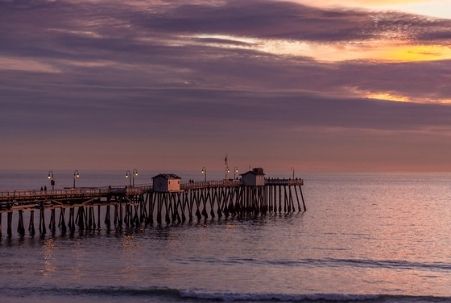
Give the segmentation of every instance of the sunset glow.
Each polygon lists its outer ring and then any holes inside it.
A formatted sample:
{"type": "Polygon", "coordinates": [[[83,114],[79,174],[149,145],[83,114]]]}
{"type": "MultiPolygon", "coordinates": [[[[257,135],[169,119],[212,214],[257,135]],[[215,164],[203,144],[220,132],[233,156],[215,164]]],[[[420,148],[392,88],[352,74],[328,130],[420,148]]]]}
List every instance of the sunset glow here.
{"type": "Polygon", "coordinates": [[[308,57],[320,62],[336,62],[352,60],[365,60],[387,62],[414,62],[444,60],[451,59],[451,47],[440,45],[416,45],[407,41],[394,42],[390,40],[384,40],[364,42],[334,43],[328,44],[305,41],[297,41],[270,39],[260,39],[248,37],[241,37],[222,35],[197,35],[193,38],[208,39],[215,39],[233,42],[241,42],[244,44],[235,44],[231,43],[227,45],[213,42],[198,42],[193,44],[206,44],[213,47],[219,47],[254,50],[275,55],[299,57],[308,57]]]}
{"type": "Polygon", "coordinates": [[[365,96],[370,99],[382,100],[400,102],[410,102],[411,100],[407,97],[398,95],[394,95],[390,93],[384,92],[380,92],[376,93],[369,93],[365,96]]]}
{"type": "Polygon", "coordinates": [[[63,0],[59,1],[0,1],[0,133],[3,143],[0,164],[7,168],[91,168],[138,167],[155,169],[205,167],[220,170],[222,156],[226,152],[240,169],[254,162],[276,171],[295,165],[310,170],[451,170],[442,151],[451,148],[443,136],[450,134],[451,98],[451,0],[383,1],[347,0],[304,1],[254,0],[138,1],[116,2],[112,1],[63,0]],[[420,163],[416,160],[426,154],[429,161],[420,163]],[[428,146],[426,151],[415,146],[428,146]]]}
{"type": "Polygon", "coordinates": [[[428,61],[443,60],[447,60],[451,59],[451,48],[447,46],[435,45],[402,45],[398,46],[390,46],[385,49],[381,51],[381,59],[385,59],[389,61],[402,62],[413,62],[428,61]]]}

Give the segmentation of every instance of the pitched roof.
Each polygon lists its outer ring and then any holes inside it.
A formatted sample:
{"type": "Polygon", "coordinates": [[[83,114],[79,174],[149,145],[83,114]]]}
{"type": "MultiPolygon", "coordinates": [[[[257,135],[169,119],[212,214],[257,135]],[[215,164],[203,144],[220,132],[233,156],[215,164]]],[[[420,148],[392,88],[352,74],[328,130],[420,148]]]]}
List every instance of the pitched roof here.
{"type": "Polygon", "coordinates": [[[250,174],[257,175],[265,175],[264,170],[263,172],[263,168],[253,168],[253,169],[245,173],[241,174],[242,175],[250,174]]]}
{"type": "Polygon", "coordinates": [[[153,177],[152,179],[158,178],[173,179],[180,179],[182,178],[175,174],[171,174],[168,173],[164,174],[159,174],[153,177]]]}

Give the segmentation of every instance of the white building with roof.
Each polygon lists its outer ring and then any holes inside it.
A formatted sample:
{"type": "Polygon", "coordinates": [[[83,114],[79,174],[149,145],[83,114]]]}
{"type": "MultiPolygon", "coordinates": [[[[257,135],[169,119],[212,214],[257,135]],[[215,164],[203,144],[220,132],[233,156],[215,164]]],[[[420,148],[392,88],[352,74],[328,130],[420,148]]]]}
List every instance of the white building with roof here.
{"type": "Polygon", "coordinates": [[[158,175],[157,175],[152,178],[153,182],[153,191],[156,192],[177,192],[181,190],[181,178],[178,176],[174,174],[160,174],[158,175]]]}
{"type": "Polygon", "coordinates": [[[255,168],[245,173],[241,174],[241,181],[242,185],[249,186],[264,186],[265,184],[265,175],[263,169],[264,168],[255,168]]]}

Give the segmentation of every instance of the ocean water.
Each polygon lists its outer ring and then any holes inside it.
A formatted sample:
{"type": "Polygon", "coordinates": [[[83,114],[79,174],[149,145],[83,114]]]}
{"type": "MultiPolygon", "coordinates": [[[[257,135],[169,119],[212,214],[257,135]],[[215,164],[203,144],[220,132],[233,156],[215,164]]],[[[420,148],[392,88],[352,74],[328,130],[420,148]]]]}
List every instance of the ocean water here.
{"type": "MultiPolygon", "coordinates": [[[[306,174],[304,192],[308,209],[306,213],[289,215],[272,215],[244,220],[233,219],[216,221],[205,224],[189,224],[161,228],[151,227],[133,233],[107,234],[103,231],[87,236],[13,239],[0,241],[0,302],[215,302],[219,301],[260,302],[451,302],[451,174],[306,174]]],[[[1,173],[0,188],[24,188],[24,183],[39,186],[40,179],[33,173],[1,173]]],[[[85,185],[97,180],[100,186],[124,181],[117,174],[103,173],[85,176],[85,185]]]]}

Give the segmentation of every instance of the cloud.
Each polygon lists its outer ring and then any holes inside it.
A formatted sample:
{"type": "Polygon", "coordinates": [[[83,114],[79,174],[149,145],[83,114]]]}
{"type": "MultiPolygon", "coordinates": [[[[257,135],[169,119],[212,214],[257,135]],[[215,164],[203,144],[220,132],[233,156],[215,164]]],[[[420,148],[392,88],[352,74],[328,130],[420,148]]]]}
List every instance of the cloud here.
{"type": "MultiPolygon", "coordinates": [[[[318,163],[327,158],[352,163],[350,156],[346,156],[346,149],[363,151],[362,161],[376,156],[361,144],[370,137],[380,143],[384,136],[390,136],[391,154],[397,148],[412,147],[416,137],[436,148],[450,132],[449,120],[451,107],[437,103],[451,98],[451,61],[393,63],[361,58],[357,60],[319,60],[309,52],[290,56],[289,44],[333,46],[332,52],[346,51],[346,45],[372,43],[377,46],[379,39],[396,43],[401,39],[446,46],[448,21],[397,13],[377,13],[360,10],[322,9],[286,2],[264,1],[198,1],[194,2],[178,1],[137,1],[122,3],[107,1],[74,1],[28,1],[0,2],[0,88],[0,137],[11,142],[30,142],[25,153],[32,159],[33,144],[37,145],[44,156],[61,145],[76,147],[75,142],[84,142],[108,155],[108,150],[101,146],[103,141],[110,150],[121,150],[120,157],[127,153],[121,142],[140,147],[143,162],[157,149],[160,156],[182,150],[191,155],[199,155],[199,150],[217,153],[234,148],[238,154],[243,148],[268,157],[273,153],[283,159],[294,159],[301,149],[309,150],[310,163],[318,163]],[[395,98],[410,101],[402,103],[374,99],[395,98]],[[39,138],[51,136],[51,140],[39,146],[39,138]],[[334,156],[327,152],[335,148],[341,151],[334,156]],[[272,143],[289,148],[281,151],[272,143]],[[240,147],[231,147],[231,142],[240,142],[240,147]],[[396,139],[410,141],[397,144],[396,139]],[[285,53],[280,52],[281,46],[286,46],[285,53]],[[323,153],[325,158],[314,158],[323,153]]],[[[77,155],[67,148],[67,155],[77,160],[77,155]]],[[[11,144],[8,148],[10,156],[15,148],[11,144]]],[[[371,141],[367,146],[376,147],[371,141]]]]}
{"type": "Polygon", "coordinates": [[[133,18],[132,22],[146,27],[163,31],[180,33],[219,34],[253,37],[271,39],[280,39],[316,41],[345,41],[362,40],[391,37],[409,39],[420,39],[424,33],[447,30],[451,26],[451,20],[444,20],[394,12],[373,12],[351,9],[336,9],[316,8],[290,2],[252,0],[248,1],[227,1],[222,5],[209,6],[188,4],[174,7],[163,12],[152,14],[142,14],[138,17],[133,18]]]}
{"type": "MultiPolygon", "coordinates": [[[[65,76],[59,76],[60,81],[48,80],[44,77],[27,81],[37,87],[42,81],[43,91],[50,81],[53,90],[68,86],[86,85],[114,90],[118,87],[147,87],[197,88],[201,89],[224,88],[232,90],[269,91],[297,90],[339,97],[363,97],[369,92],[405,96],[413,100],[449,99],[451,94],[447,84],[451,67],[449,61],[409,63],[385,63],[366,61],[355,62],[351,61],[337,64],[321,63],[306,57],[295,58],[263,52],[254,46],[252,41],[214,38],[193,38],[174,31],[172,27],[160,29],[141,25],[136,27],[132,22],[142,21],[142,12],[136,12],[128,7],[105,7],[112,10],[107,18],[101,18],[103,11],[98,15],[92,13],[94,4],[63,4],[47,3],[41,7],[17,10],[10,7],[5,30],[3,24],[0,28],[2,43],[1,53],[16,58],[16,69],[21,69],[20,59],[29,60],[53,70],[64,71],[65,76]],[[32,19],[43,24],[35,30],[27,19],[32,19]],[[56,18],[47,18],[53,14],[56,18]]],[[[3,74],[4,81],[11,87],[25,87],[27,82],[3,74]]],[[[171,22],[174,9],[179,16],[177,6],[168,8],[158,13],[160,21],[163,15],[171,22]]],[[[214,9],[222,11],[232,5],[241,7],[238,2],[205,8],[206,12],[214,9]]],[[[196,17],[199,23],[209,24],[202,16],[207,13],[201,9],[200,17],[196,17]]],[[[286,2],[275,13],[286,10],[286,2]]],[[[255,5],[256,1],[250,1],[246,5],[255,5]]],[[[185,18],[195,18],[188,13],[185,18]]],[[[253,9],[248,9],[248,14],[252,13],[253,9]]],[[[319,11],[311,7],[312,12],[319,11]]]]}
{"type": "Polygon", "coordinates": [[[428,32],[423,33],[419,35],[419,40],[430,41],[441,41],[445,42],[447,41],[451,41],[451,30],[449,27],[448,30],[440,30],[428,32]]]}
{"type": "Polygon", "coordinates": [[[32,59],[13,57],[6,57],[0,56],[0,70],[12,70],[23,71],[43,73],[60,73],[60,71],[54,67],[48,64],[43,63],[36,60],[32,59]]]}

